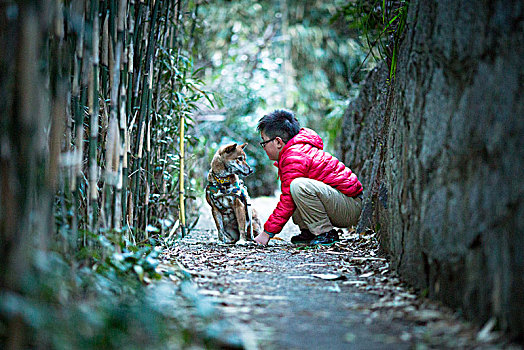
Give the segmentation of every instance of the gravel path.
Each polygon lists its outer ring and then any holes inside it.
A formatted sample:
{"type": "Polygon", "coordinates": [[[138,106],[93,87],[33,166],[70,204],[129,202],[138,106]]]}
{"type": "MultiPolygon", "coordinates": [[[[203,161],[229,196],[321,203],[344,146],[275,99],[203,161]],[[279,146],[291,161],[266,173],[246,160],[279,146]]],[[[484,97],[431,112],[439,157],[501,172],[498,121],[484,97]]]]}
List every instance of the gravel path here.
{"type": "MultiPolygon", "coordinates": [[[[388,261],[380,255],[375,233],[360,236],[346,229],[340,242],[333,246],[309,249],[299,248],[289,243],[290,237],[299,231],[290,221],[278,237],[283,240],[271,240],[269,246],[264,248],[255,245],[233,246],[218,243],[215,229],[208,206],[204,204],[198,225],[188,236],[178,242],[165,255],[177,260],[190,275],[198,288],[198,293],[217,307],[222,318],[234,325],[232,332],[237,332],[245,348],[261,349],[362,349],[500,348],[494,341],[498,338],[488,325],[481,331],[461,321],[459,317],[440,305],[418,297],[403,285],[389,267],[388,261]]],[[[263,223],[276,205],[277,197],[265,197],[253,200],[263,223]]]]}

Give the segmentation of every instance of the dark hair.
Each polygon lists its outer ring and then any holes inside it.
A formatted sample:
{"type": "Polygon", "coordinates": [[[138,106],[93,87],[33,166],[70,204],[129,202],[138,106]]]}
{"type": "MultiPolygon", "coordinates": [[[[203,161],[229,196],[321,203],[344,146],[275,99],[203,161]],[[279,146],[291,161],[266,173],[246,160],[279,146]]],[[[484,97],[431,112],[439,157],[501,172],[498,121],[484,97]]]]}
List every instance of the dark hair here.
{"type": "Polygon", "coordinates": [[[258,132],[264,132],[265,135],[270,138],[279,137],[286,143],[299,133],[300,129],[300,125],[293,112],[283,109],[278,109],[264,116],[259,120],[257,128],[258,132]]]}

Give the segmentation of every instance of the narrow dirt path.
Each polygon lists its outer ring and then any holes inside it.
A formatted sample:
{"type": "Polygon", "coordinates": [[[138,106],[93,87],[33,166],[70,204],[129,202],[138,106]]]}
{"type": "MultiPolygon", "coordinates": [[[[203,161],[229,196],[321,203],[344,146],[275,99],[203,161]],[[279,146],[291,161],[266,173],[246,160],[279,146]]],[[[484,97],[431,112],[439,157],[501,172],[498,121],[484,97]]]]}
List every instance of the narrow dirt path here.
{"type": "MultiPolygon", "coordinates": [[[[264,248],[255,245],[237,246],[219,244],[209,209],[204,204],[198,226],[187,237],[177,242],[173,248],[166,252],[166,256],[177,260],[191,274],[200,295],[205,296],[218,308],[223,318],[236,325],[243,336],[244,345],[249,348],[272,349],[349,349],[467,348],[488,346],[496,337],[488,326],[480,331],[460,321],[457,316],[437,304],[417,296],[404,287],[390,268],[387,260],[379,255],[377,240],[373,233],[361,237],[348,230],[344,232],[341,242],[333,246],[309,249],[299,248],[289,243],[290,237],[299,231],[294,224],[288,223],[279,237],[283,240],[271,240],[269,246],[264,248]]],[[[254,199],[254,205],[264,222],[277,202],[276,196],[254,199]]]]}

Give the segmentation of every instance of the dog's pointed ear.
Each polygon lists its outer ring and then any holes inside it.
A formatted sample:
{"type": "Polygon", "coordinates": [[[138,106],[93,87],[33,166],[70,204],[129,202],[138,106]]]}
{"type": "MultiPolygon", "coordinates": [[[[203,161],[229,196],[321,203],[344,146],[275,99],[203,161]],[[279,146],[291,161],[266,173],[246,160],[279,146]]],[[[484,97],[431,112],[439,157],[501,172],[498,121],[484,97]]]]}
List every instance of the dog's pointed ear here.
{"type": "Polygon", "coordinates": [[[248,144],[247,141],[246,143],[245,143],[240,146],[243,150],[248,144]]]}
{"type": "Polygon", "coordinates": [[[231,153],[232,152],[236,149],[237,145],[236,143],[233,143],[235,144],[229,145],[225,148],[225,152],[227,153],[231,153]]]}

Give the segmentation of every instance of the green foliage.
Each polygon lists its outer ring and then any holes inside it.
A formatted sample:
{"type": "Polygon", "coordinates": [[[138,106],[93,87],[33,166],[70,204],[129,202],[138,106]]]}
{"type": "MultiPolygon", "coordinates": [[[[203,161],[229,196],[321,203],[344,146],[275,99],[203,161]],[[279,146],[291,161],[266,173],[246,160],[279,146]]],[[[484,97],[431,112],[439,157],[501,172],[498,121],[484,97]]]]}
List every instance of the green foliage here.
{"type": "Polygon", "coordinates": [[[214,94],[215,100],[223,102],[223,106],[201,113],[197,135],[204,147],[201,153],[206,162],[201,168],[206,169],[213,153],[218,146],[231,141],[246,142],[254,146],[247,149],[250,162],[255,168],[255,174],[246,179],[251,195],[272,194],[276,187],[276,174],[264,151],[257,146],[260,138],[256,131],[256,122],[266,113],[277,108],[288,108],[295,111],[302,125],[315,129],[324,139],[327,150],[333,152],[340,119],[349,100],[358,94],[358,84],[373,65],[373,61],[363,62],[367,52],[367,44],[360,39],[356,30],[352,29],[344,16],[337,15],[346,1],[317,1],[310,4],[296,0],[276,1],[259,1],[242,0],[233,2],[227,1],[210,2],[201,7],[202,21],[198,26],[201,34],[197,39],[198,64],[202,69],[203,79],[214,94]],[[359,69],[363,63],[365,69],[359,69]]]}
{"type": "MultiPolygon", "coordinates": [[[[25,52],[26,56],[37,58],[46,81],[29,96],[36,101],[45,101],[46,105],[27,106],[51,116],[31,130],[37,130],[42,151],[41,183],[34,183],[35,189],[24,189],[25,200],[50,210],[52,196],[56,194],[53,209],[46,212],[46,217],[35,216],[29,209],[20,210],[28,221],[43,223],[35,226],[43,231],[1,237],[5,261],[20,259],[24,264],[8,264],[4,276],[17,275],[3,279],[0,294],[0,347],[8,343],[30,348],[165,348],[167,339],[173,335],[183,338],[188,331],[146,298],[146,285],[165,276],[159,268],[160,242],[177,229],[180,162],[179,145],[185,141],[191,148],[196,142],[190,131],[182,141],[178,135],[181,120],[191,130],[193,115],[203,100],[211,102],[191,58],[193,27],[198,6],[197,1],[142,1],[78,2],[65,1],[35,5],[31,2],[12,9],[31,14],[31,23],[42,23],[31,40],[37,40],[41,52],[25,52]],[[48,157],[55,166],[45,169],[48,157]],[[41,14],[34,12],[34,7],[42,8],[41,14]],[[48,227],[54,227],[56,232],[47,232],[48,227]],[[153,235],[160,241],[150,240],[153,235]]],[[[12,33],[16,34],[24,18],[14,16],[12,33]]],[[[28,86],[39,86],[38,77],[27,76],[28,86]]],[[[10,93],[12,106],[22,103],[16,94],[10,93]]],[[[33,168],[20,167],[20,171],[34,177],[33,168]]],[[[28,146],[20,158],[34,151],[28,146]]],[[[13,201],[12,208],[19,204],[13,201]]]]}
{"type": "Polygon", "coordinates": [[[390,68],[390,80],[394,79],[396,70],[399,42],[404,31],[407,17],[407,13],[409,1],[405,0],[399,1],[373,0],[375,1],[360,0],[349,2],[340,8],[334,18],[344,18],[349,24],[350,28],[357,30],[366,40],[369,51],[367,58],[371,55],[378,60],[386,59],[387,63],[390,68]]]}
{"type": "MultiPolygon", "coordinates": [[[[161,47],[158,58],[161,63],[160,78],[160,84],[164,88],[159,88],[155,116],[154,138],[156,145],[153,155],[153,184],[151,193],[149,197],[151,208],[150,216],[152,225],[162,233],[175,223],[173,214],[178,212],[180,159],[179,146],[180,119],[184,118],[187,132],[185,138],[187,152],[190,157],[186,156],[186,172],[189,179],[195,177],[193,163],[196,159],[192,155],[198,140],[194,136],[194,113],[200,106],[202,99],[213,105],[211,94],[204,89],[204,83],[199,76],[200,72],[194,68],[193,60],[172,49],[161,47]],[[167,220],[171,221],[169,225],[166,225],[167,220]]],[[[186,186],[186,195],[189,199],[189,213],[195,213],[192,209],[196,189],[189,182],[186,186]]],[[[195,220],[194,216],[190,217],[189,221],[195,220]]]]}
{"type": "Polygon", "coordinates": [[[149,240],[148,244],[139,247],[129,244],[125,245],[121,244],[119,249],[115,249],[119,246],[114,242],[109,241],[105,236],[99,235],[97,237],[101,245],[107,251],[105,259],[97,259],[93,253],[94,261],[93,269],[98,273],[107,277],[116,278],[119,276],[136,276],[141,283],[150,282],[154,279],[158,280],[162,277],[155,270],[159,263],[157,259],[162,249],[153,238],[149,240]],[[121,254],[118,250],[122,250],[121,254]]]}
{"type": "MultiPolygon", "coordinates": [[[[5,320],[20,317],[31,330],[30,347],[38,347],[60,349],[116,349],[124,347],[139,348],[162,347],[171,336],[173,322],[167,318],[147,299],[143,289],[138,288],[140,275],[155,273],[154,268],[158,263],[155,257],[157,251],[152,248],[142,248],[120,254],[115,252],[109,253],[114,245],[103,241],[102,246],[107,257],[96,264],[91,269],[90,264],[79,265],[74,261],[66,261],[61,255],[51,251],[47,253],[39,251],[36,257],[33,271],[25,279],[24,295],[6,291],[0,297],[0,319],[5,320]]],[[[0,331],[0,338],[5,339],[8,335],[4,326],[0,331]]]]}
{"type": "Polygon", "coordinates": [[[119,235],[115,232],[107,232],[105,236],[87,232],[89,237],[97,237],[98,244],[84,248],[77,255],[68,258],[53,249],[47,252],[38,250],[33,258],[31,271],[24,275],[22,291],[3,290],[0,294],[0,345],[5,345],[12,333],[9,327],[17,319],[21,321],[18,325],[27,337],[23,345],[27,348],[77,349],[119,349],[184,348],[195,346],[211,349],[216,348],[221,336],[212,332],[218,330],[212,305],[202,299],[187,280],[187,276],[175,266],[161,261],[161,247],[158,241],[151,239],[139,246],[117,242],[119,235]],[[192,322],[184,322],[187,317],[192,322]]]}

